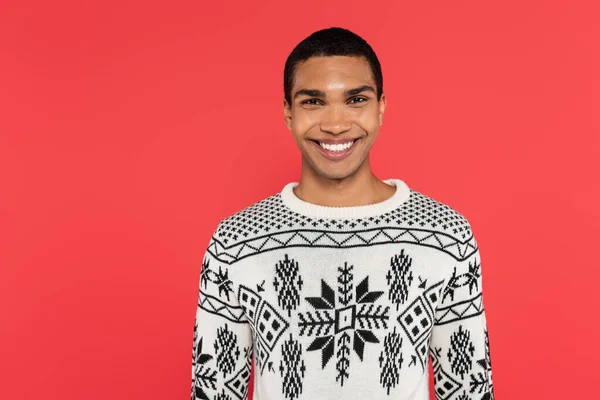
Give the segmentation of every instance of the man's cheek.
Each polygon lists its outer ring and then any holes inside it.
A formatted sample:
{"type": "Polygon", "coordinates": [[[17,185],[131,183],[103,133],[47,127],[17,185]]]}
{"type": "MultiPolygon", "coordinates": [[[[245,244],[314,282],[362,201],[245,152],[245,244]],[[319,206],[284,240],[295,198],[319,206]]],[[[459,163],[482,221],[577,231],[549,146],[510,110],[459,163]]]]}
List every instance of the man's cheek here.
{"type": "Polygon", "coordinates": [[[364,131],[368,134],[371,135],[376,134],[379,128],[379,119],[377,118],[374,119],[372,118],[369,119],[361,121],[359,125],[362,129],[364,131]]]}

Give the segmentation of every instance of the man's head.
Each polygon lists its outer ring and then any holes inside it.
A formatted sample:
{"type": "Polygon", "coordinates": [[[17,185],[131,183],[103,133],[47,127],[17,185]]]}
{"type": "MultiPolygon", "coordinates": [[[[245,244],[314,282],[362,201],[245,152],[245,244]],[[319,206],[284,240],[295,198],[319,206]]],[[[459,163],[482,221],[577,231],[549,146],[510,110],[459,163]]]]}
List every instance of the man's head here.
{"type": "Polygon", "coordinates": [[[334,27],[314,32],[295,47],[286,62],[284,72],[284,120],[303,156],[303,168],[308,168],[308,172],[330,179],[342,179],[352,175],[362,168],[370,168],[368,160],[369,152],[376,138],[383,119],[385,104],[381,67],[377,57],[369,44],[357,35],[346,29],[334,27]],[[339,143],[335,146],[328,143],[339,143]]]}

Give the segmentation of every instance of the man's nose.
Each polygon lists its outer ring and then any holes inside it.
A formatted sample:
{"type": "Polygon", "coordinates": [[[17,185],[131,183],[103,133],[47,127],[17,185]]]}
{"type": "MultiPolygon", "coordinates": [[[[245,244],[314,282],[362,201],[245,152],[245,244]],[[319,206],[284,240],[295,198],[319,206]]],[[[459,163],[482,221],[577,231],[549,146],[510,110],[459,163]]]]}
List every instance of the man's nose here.
{"type": "Polygon", "coordinates": [[[350,115],[346,111],[343,106],[339,106],[329,105],[322,115],[322,117],[320,125],[320,129],[325,132],[328,132],[332,134],[339,134],[348,131],[352,126],[350,115]]]}

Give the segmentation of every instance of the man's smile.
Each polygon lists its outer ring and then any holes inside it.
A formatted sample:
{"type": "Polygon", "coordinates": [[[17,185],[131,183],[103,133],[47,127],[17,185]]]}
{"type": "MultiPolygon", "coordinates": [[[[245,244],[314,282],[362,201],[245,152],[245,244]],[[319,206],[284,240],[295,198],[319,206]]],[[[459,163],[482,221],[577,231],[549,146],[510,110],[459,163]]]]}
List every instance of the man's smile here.
{"type": "Polygon", "coordinates": [[[341,139],[335,140],[331,139],[313,140],[311,138],[311,141],[323,156],[328,159],[334,161],[338,161],[344,159],[350,155],[358,145],[360,138],[355,139],[341,139]]]}

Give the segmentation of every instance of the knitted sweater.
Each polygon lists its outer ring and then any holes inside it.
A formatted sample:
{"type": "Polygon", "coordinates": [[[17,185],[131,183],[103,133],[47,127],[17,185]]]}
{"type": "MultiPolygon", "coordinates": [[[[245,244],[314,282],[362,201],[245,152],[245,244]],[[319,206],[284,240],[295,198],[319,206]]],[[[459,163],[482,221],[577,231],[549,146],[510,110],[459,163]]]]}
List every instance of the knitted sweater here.
{"type": "Polygon", "coordinates": [[[217,400],[248,399],[251,368],[254,364],[254,400],[304,399],[308,400],[355,399],[429,400],[428,362],[431,357],[437,399],[468,400],[493,399],[490,349],[482,296],[482,278],[480,253],[469,222],[454,209],[412,189],[399,178],[383,181],[397,188],[394,195],[381,203],[348,207],[327,207],[306,202],[294,195],[295,182],[287,184],[282,191],[250,206],[221,221],[213,234],[203,260],[194,330],[191,398],[217,400]]]}

